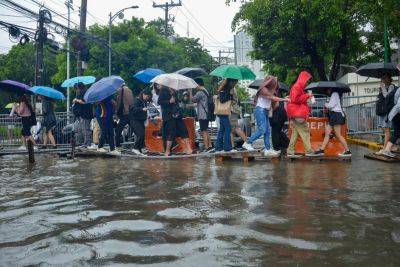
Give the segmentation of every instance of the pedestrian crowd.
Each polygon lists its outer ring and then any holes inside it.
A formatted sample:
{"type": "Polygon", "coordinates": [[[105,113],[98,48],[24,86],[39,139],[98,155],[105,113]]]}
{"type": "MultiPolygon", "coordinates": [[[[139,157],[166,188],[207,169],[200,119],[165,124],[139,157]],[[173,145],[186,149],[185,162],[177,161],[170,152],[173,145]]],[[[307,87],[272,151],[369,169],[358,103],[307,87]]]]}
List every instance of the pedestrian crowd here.
{"type": "MultiPolygon", "coordinates": [[[[265,157],[276,157],[283,153],[294,157],[296,146],[299,136],[303,144],[306,156],[323,156],[333,134],[344,148],[339,157],[350,157],[351,153],[341,128],[346,124],[346,117],[341,104],[341,93],[332,88],[326,90],[327,97],[324,112],[328,119],[323,142],[315,152],[311,145],[309,126],[307,122],[311,111],[310,107],[315,100],[311,91],[307,92],[306,88],[312,77],[307,71],[302,71],[288,94],[279,88],[278,78],[271,76],[265,77],[254,98],[254,117],[257,128],[251,135],[247,136],[239,122],[242,118],[242,109],[237,90],[238,80],[227,78],[220,83],[214,96],[205,86],[203,79],[199,78],[194,79],[198,86],[195,91],[191,89],[180,91],[154,83],[150,89],[145,89],[135,98],[132,91],[125,83],[118,91],[116,96],[112,95],[97,103],[86,103],[84,98],[87,88],[83,83],[76,83],[76,96],[72,102],[72,111],[76,119],[74,125],[77,141],[82,147],[99,151],[119,155],[127,127],[135,136],[132,152],[138,155],[146,154],[145,135],[145,128],[149,120],[157,116],[162,118],[161,132],[163,139],[165,156],[170,156],[176,143],[176,138],[181,137],[185,154],[192,154],[193,150],[187,127],[184,122],[184,117],[195,117],[198,123],[199,133],[202,140],[202,152],[209,153],[222,151],[233,152],[241,149],[253,151],[257,140],[262,138],[265,157]],[[218,130],[214,146],[211,138],[209,126],[211,121],[216,121],[218,130]],[[285,130],[288,121],[290,125],[291,133],[290,139],[285,130]],[[242,147],[236,147],[236,136],[242,141],[242,147]]],[[[384,148],[376,153],[392,157],[396,156],[390,151],[400,137],[400,91],[393,83],[388,73],[381,78],[381,87],[377,102],[377,109],[376,113],[379,117],[379,125],[384,131],[384,148]]],[[[29,140],[36,144],[30,129],[36,122],[35,112],[26,96],[21,96],[13,107],[10,116],[17,114],[22,118],[22,134],[24,143],[29,140]]],[[[54,135],[56,120],[53,102],[48,97],[40,97],[42,103],[43,115],[42,127],[44,136],[43,141],[46,147],[49,140],[52,147],[57,147],[54,135]]]]}

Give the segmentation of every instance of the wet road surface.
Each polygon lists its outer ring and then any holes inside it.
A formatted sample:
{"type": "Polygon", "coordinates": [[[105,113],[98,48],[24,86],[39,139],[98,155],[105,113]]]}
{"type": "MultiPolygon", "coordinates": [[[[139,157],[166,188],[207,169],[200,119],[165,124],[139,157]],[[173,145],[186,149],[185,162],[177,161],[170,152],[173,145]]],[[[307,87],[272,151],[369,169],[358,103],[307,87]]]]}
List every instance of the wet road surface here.
{"type": "Polygon", "coordinates": [[[75,266],[101,265],[192,266],[373,266],[400,266],[400,165],[383,163],[362,159],[365,148],[353,147],[353,162],[311,162],[275,163],[257,162],[244,165],[240,162],[229,162],[215,165],[213,160],[151,161],[104,159],[82,159],[68,160],[39,155],[35,167],[29,167],[25,156],[9,156],[0,158],[0,266],[48,265],[75,266]]]}

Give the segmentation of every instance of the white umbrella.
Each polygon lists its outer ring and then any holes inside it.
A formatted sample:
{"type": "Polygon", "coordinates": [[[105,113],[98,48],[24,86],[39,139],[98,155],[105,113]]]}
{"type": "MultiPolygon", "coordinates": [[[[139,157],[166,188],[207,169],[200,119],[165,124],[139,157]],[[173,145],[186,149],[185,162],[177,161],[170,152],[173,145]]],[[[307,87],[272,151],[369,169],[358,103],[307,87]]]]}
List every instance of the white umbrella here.
{"type": "Polygon", "coordinates": [[[176,73],[172,73],[170,74],[163,74],[159,75],[151,80],[152,83],[155,83],[171,88],[175,90],[182,90],[196,88],[198,85],[193,79],[176,73]]]}

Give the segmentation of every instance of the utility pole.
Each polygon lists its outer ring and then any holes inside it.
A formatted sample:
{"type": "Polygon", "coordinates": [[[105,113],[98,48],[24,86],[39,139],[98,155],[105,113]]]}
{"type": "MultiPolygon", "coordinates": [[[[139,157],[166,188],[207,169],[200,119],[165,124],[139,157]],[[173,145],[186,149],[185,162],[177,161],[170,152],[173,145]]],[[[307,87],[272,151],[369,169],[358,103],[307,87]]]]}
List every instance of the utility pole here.
{"type": "MultiPolygon", "coordinates": [[[[81,0],[80,15],[80,34],[81,34],[80,38],[83,39],[83,34],[85,33],[86,29],[86,24],[87,6],[87,0],[81,0]]],[[[83,74],[83,66],[84,62],[81,59],[81,51],[78,51],[77,70],[77,76],[82,76],[83,74]]]]}
{"type": "Polygon", "coordinates": [[[164,9],[165,13],[165,36],[168,37],[168,33],[169,17],[169,10],[175,7],[182,6],[181,0],[179,0],[179,3],[176,3],[172,0],[169,2],[164,3],[166,4],[155,4],[155,2],[153,2],[153,8],[160,8],[164,9]]]}
{"type": "Polygon", "coordinates": [[[229,49],[230,50],[219,50],[218,53],[219,57],[218,55],[218,62],[220,66],[222,64],[222,60],[225,59],[225,63],[223,64],[229,64],[228,59],[229,59],[229,55],[233,53],[235,51],[233,51],[229,49]],[[222,57],[222,54],[226,54],[226,56],[224,57],[222,57]]]}
{"type": "Polygon", "coordinates": [[[40,10],[39,13],[38,25],[38,29],[36,33],[36,54],[35,75],[35,85],[43,85],[44,79],[43,81],[44,67],[43,60],[44,56],[43,52],[44,48],[44,44],[47,38],[47,31],[45,27],[44,26],[45,21],[45,17],[47,10],[40,10]]]}
{"type": "MultiPolygon", "coordinates": [[[[67,79],[70,79],[70,16],[71,14],[70,10],[73,9],[72,3],[74,2],[71,0],[66,0],[65,5],[67,6],[68,10],[68,16],[67,35],[67,41],[66,39],[67,45],[67,79]]],[[[67,112],[67,122],[69,125],[70,119],[70,89],[71,88],[67,87],[67,106],[66,104],[67,112]]]]}

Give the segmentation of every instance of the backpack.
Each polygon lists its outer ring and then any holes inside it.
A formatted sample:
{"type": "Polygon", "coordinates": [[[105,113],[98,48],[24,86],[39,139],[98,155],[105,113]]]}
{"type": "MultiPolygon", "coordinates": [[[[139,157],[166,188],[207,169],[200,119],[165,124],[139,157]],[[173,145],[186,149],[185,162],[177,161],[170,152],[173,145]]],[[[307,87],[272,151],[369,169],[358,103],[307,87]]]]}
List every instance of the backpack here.
{"type": "Polygon", "coordinates": [[[206,95],[207,99],[207,108],[206,108],[202,105],[205,110],[207,114],[207,120],[210,121],[215,121],[216,117],[214,113],[215,109],[215,104],[213,99],[208,93],[206,90],[202,90],[202,92],[206,95]]]}
{"type": "Polygon", "coordinates": [[[382,93],[382,92],[379,93],[378,98],[376,105],[376,115],[380,116],[384,116],[388,115],[394,106],[395,106],[394,99],[396,92],[398,89],[398,87],[395,87],[385,98],[382,93]]]}

